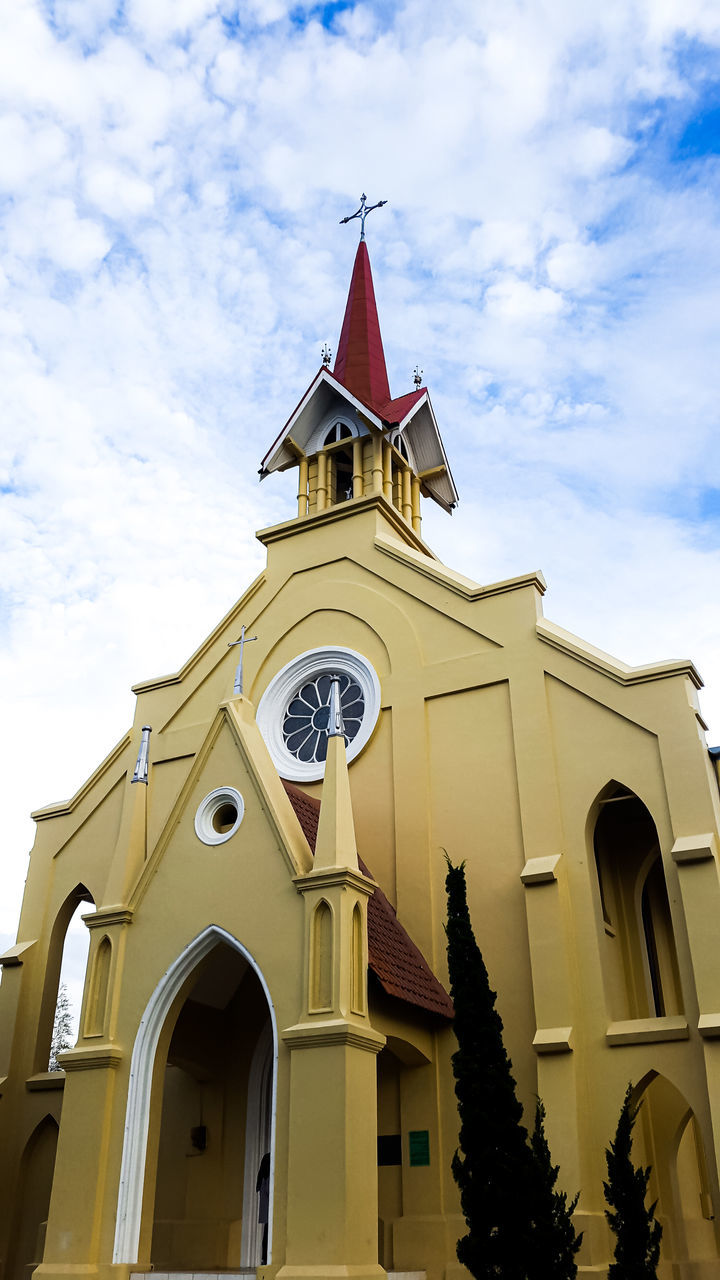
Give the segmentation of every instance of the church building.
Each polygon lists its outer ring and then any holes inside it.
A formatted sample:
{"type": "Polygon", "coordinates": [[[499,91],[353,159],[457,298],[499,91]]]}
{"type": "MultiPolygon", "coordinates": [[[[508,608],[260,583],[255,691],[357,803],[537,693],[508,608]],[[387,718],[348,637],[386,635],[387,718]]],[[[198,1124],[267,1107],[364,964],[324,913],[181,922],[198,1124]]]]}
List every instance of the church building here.
{"type": "Polygon", "coordinates": [[[663,1227],[662,1280],[700,1280],[718,1275],[720,1110],[719,785],[697,701],[700,677],[689,660],[629,667],[544,618],[541,573],[480,585],[443,565],[422,538],[422,502],[453,512],[458,494],[426,386],[394,398],[390,392],[365,235],[357,250],[334,368],[325,360],[262,462],[262,477],[293,468],[298,478],[297,516],[257,534],[268,555],[265,569],[180,671],[136,684],[135,723],[71,799],[40,809],[16,943],[0,959],[0,1280],[87,1280],[258,1275],[260,1280],[463,1280],[454,1249],[465,1228],[450,1167],[459,1129],[450,1059],[455,1048],[445,949],[445,854],[465,864],[473,926],[489,971],[528,1125],[541,1096],[551,1152],[569,1195],[579,1191],[580,1275],[606,1276],[614,1244],[604,1217],[605,1156],[629,1081],[641,1103],[633,1159],[652,1166],[650,1191],[663,1227]],[[77,1043],[48,1068],[65,932],[80,902],[91,939],[77,1043]]]}

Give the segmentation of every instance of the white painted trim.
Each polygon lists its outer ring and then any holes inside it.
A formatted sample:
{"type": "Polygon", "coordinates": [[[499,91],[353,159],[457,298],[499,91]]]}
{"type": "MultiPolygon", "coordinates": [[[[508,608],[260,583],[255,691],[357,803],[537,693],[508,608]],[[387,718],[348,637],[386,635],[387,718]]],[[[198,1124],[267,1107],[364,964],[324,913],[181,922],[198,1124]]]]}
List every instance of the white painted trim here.
{"type": "Polygon", "coordinates": [[[305,450],[307,455],[313,454],[320,450],[324,445],[325,436],[336,423],[340,423],[350,429],[351,435],[345,438],[350,448],[353,440],[363,435],[368,436],[367,428],[363,429],[356,413],[351,409],[339,410],[335,409],[326,414],[321,423],[309,438],[305,450]]]}
{"type": "Polygon", "coordinates": [[[417,472],[417,468],[413,451],[409,440],[402,429],[396,427],[389,433],[388,438],[390,444],[395,447],[402,456],[402,450],[397,442],[401,440],[407,454],[406,460],[408,464],[413,470],[417,472]]]}
{"type": "Polygon", "coordinates": [[[300,762],[286,747],[282,730],[285,713],[290,700],[303,684],[323,674],[336,672],[346,674],[360,685],[365,702],[365,712],[359,731],[347,747],[348,764],[364,749],[372,734],[380,712],[381,692],[378,677],[367,658],[352,649],[339,646],[331,646],[313,649],[298,656],[280,670],[270,682],[261,698],[257,709],[256,720],[275,766],[281,777],[291,781],[308,782],[324,778],[325,762],[300,762]]]}
{"type": "Polygon", "coordinates": [[[323,368],[318,372],[301,400],[260,464],[262,474],[268,474],[276,468],[277,464],[276,460],[281,451],[297,420],[310,403],[323,382],[342,399],[346,401],[364,420],[368,421],[379,431],[383,431],[383,421],[369,407],[359,400],[337,379],[327,369],[323,368]]]}
{"type": "MultiPolygon", "coordinates": [[[[273,1056],[272,1032],[269,1020],[260,1034],[254,1051],[249,1074],[247,1097],[243,1206],[240,1268],[257,1268],[261,1263],[261,1248],[262,1240],[257,1216],[258,1208],[256,1185],[261,1158],[269,1149],[271,1157],[270,1182],[270,1204],[272,1204],[272,1190],[274,1182],[274,1153],[271,1137],[274,1128],[275,1068],[273,1056]],[[268,1071],[272,1072],[271,1089],[270,1132],[266,1130],[263,1096],[268,1071]],[[249,1127],[251,1116],[258,1117],[251,1134],[249,1127]]],[[[271,1259],[272,1229],[272,1214],[269,1209],[268,1228],[268,1264],[271,1259]]]]}
{"type": "Polygon", "coordinates": [[[224,786],[215,789],[206,795],[197,808],[194,821],[194,827],[197,838],[207,845],[214,846],[228,841],[235,833],[243,820],[244,812],[244,801],[240,792],[232,786],[224,786]],[[218,832],[215,828],[213,822],[215,815],[226,804],[235,805],[236,819],[232,827],[227,832],[218,832]]]}
{"type": "Polygon", "coordinates": [[[174,1000],[197,964],[219,943],[225,943],[243,956],[258,977],[268,1004],[273,1041],[273,1095],[272,1110],[269,1250],[272,1225],[278,1037],[276,1015],[265,978],[253,957],[240,942],[220,926],[210,925],[188,944],[164,974],[152,994],[140,1022],[132,1053],[116,1217],[113,1263],[136,1263],[138,1258],[153,1073],[160,1034],[174,1000]]]}

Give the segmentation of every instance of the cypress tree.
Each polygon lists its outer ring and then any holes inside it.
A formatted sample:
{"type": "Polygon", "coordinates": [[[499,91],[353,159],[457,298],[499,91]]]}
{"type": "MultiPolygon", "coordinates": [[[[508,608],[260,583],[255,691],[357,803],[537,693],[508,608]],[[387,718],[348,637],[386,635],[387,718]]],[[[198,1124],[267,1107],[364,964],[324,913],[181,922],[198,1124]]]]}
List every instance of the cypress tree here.
{"type": "Polygon", "coordinates": [[[461,1207],[469,1231],[457,1243],[457,1257],[477,1280],[527,1280],[532,1252],[532,1197],[534,1182],[533,1162],[509,1060],[503,1044],[503,1023],[495,1006],[496,994],[490,988],[487,971],[473,933],[467,905],[464,864],[454,868],[448,859],[446,883],[448,914],[446,930],[451,993],[455,1008],[454,1029],[458,1044],[452,1062],[460,1123],[459,1148],[452,1161],[452,1172],[460,1190],[461,1207]]]}
{"type": "Polygon", "coordinates": [[[72,1033],[72,1012],[70,999],[66,984],[62,981],[59,985],[54,1019],[48,1067],[48,1071],[58,1071],[57,1054],[72,1047],[71,1037],[72,1033]]]}
{"type": "Polygon", "coordinates": [[[655,1219],[656,1200],[649,1208],[644,1205],[651,1168],[634,1167],[631,1157],[632,1132],[639,1110],[632,1102],[632,1084],[628,1084],[614,1140],[606,1151],[608,1181],[604,1183],[605,1198],[610,1208],[606,1213],[606,1217],[616,1237],[614,1260],[609,1269],[608,1280],[656,1280],[663,1226],[655,1219]]]}
{"type": "Polygon", "coordinates": [[[536,1179],[534,1202],[534,1251],[529,1274],[539,1280],[552,1275],[553,1280],[575,1280],[577,1269],[575,1258],[582,1241],[582,1233],[576,1233],[572,1220],[572,1215],[577,1204],[579,1193],[568,1204],[567,1193],[555,1189],[559,1171],[559,1165],[553,1165],[544,1129],[545,1109],[539,1098],[536,1107],[534,1130],[531,1137],[531,1148],[534,1160],[536,1179]]]}

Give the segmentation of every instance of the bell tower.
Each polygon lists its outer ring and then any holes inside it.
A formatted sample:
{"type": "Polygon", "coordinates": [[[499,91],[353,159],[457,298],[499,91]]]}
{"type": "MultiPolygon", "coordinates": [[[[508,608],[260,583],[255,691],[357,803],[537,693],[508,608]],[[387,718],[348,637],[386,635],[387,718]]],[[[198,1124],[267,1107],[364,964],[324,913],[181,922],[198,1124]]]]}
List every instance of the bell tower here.
{"type": "Polygon", "coordinates": [[[390,503],[413,533],[421,534],[420,497],[430,497],[449,513],[457,505],[458,497],[428,393],[417,375],[415,389],[395,399],[391,396],[368,252],[363,233],[357,248],[334,367],[329,369],[330,353],[324,350],[322,365],[304,396],[264,458],[260,468],[260,477],[296,466],[298,472],[298,519],[302,520],[342,504],[376,495],[390,503]]]}

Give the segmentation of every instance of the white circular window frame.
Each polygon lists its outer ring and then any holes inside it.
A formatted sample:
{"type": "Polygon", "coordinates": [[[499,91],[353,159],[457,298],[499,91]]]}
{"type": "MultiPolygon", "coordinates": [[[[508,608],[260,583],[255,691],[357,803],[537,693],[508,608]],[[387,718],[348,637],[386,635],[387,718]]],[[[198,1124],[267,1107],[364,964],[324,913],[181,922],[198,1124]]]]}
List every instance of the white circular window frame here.
{"type": "Polygon", "coordinates": [[[371,737],[379,716],[381,701],[380,683],[373,668],[365,657],[352,649],[342,647],[323,647],[308,651],[294,659],[277,673],[262,695],[257,712],[257,722],[274,763],[281,777],[291,781],[304,782],[317,781],[324,777],[325,762],[301,762],[287,748],[283,734],[283,723],[290,700],[304,684],[324,674],[345,674],[360,685],[364,699],[365,709],[359,731],[347,747],[347,762],[354,760],[364,748],[371,737]]]}
{"type": "Polygon", "coordinates": [[[237,789],[230,786],[223,786],[212,791],[202,800],[196,812],[194,824],[197,837],[206,845],[215,846],[226,842],[236,833],[243,819],[245,807],[243,797],[237,789]],[[228,831],[218,832],[213,825],[213,817],[226,804],[232,804],[236,808],[237,816],[233,825],[228,831]]]}

